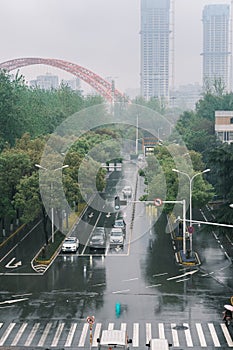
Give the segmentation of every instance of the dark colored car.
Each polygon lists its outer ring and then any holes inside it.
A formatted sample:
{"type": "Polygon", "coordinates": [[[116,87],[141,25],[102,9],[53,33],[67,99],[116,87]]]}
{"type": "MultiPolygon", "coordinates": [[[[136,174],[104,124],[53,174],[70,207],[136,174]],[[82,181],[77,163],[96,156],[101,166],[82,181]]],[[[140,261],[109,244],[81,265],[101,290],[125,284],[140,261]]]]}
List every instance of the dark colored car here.
{"type": "Polygon", "coordinates": [[[93,232],[90,239],[89,244],[90,249],[94,250],[101,249],[105,249],[106,247],[106,236],[104,227],[96,227],[93,232]]]}

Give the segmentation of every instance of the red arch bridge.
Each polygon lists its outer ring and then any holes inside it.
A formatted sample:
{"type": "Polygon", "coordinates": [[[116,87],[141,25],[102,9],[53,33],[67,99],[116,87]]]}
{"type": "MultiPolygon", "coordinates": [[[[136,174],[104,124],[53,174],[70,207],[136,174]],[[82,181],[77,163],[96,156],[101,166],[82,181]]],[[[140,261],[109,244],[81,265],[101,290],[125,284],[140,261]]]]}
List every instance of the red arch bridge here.
{"type": "Polygon", "coordinates": [[[125,95],[118,90],[114,88],[112,84],[90,70],[74,63],[73,63],[58,59],[38,58],[19,58],[11,60],[0,63],[0,69],[4,69],[10,71],[27,66],[32,65],[40,64],[52,66],[60,69],[72,74],[87,83],[109,102],[118,101],[125,101],[126,99],[125,95]]]}

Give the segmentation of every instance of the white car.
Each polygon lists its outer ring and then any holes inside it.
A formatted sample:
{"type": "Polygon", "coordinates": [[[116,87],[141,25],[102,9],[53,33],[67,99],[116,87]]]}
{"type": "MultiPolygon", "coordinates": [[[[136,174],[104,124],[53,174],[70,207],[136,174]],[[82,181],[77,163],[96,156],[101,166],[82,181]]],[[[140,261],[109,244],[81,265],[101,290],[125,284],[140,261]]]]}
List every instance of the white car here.
{"type": "Polygon", "coordinates": [[[64,240],[64,241],[61,249],[63,253],[70,253],[75,252],[73,253],[77,252],[79,246],[79,242],[78,238],[74,237],[69,237],[64,240]]]}
{"type": "Polygon", "coordinates": [[[124,243],[124,234],[122,229],[120,228],[113,228],[110,233],[110,238],[109,242],[110,244],[110,248],[119,246],[122,247],[123,247],[124,243]]]}
{"type": "Polygon", "coordinates": [[[125,186],[122,191],[124,198],[131,198],[132,196],[132,190],[131,186],[125,186]]]}

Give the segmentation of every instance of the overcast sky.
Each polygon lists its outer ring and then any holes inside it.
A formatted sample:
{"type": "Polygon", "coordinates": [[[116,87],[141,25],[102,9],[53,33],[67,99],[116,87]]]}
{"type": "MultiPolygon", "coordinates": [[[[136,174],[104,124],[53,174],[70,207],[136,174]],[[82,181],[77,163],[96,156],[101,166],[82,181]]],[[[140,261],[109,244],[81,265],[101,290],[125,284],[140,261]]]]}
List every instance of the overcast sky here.
{"type": "MultiPolygon", "coordinates": [[[[105,78],[110,76],[115,79],[117,88],[123,91],[128,88],[138,88],[140,83],[140,0],[0,0],[0,31],[1,41],[0,62],[21,57],[37,57],[62,59],[76,63],[89,69],[105,78]]],[[[230,4],[230,0],[175,0],[175,85],[197,82],[201,83],[202,63],[200,54],[202,50],[202,10],[205,5],[220,3],[230,4]]],[[[28,80],[43,72],[39,66],[22,70],[28,80]]],[[[50,68],[43,67],[44,72],[55,72],[50,68]]]]}

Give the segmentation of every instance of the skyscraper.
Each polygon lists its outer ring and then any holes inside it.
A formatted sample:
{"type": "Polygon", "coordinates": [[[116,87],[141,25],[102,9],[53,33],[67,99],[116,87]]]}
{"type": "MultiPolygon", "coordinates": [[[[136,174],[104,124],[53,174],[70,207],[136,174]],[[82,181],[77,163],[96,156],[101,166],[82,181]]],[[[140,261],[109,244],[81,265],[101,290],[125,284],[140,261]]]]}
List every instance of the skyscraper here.
{"type": "Polygon", "coordinates": [[[205,90],[212,87],[215,82],[220,83],[227,91],[229,88],[230,60],[230,49],[229,45],[230,39],[230,7],[226,4],[216,4],[212,5],[207,5],[204,7],[202,21],[203,19],[203,86],[205,90]]]}
{"type": "Polygon", "coordinates": [[[147,100],[152,97],[156,97],[160,99],[169,99],[169,32],[170,0],[141,0],[141,79],[141,95],[147,100]]]}

